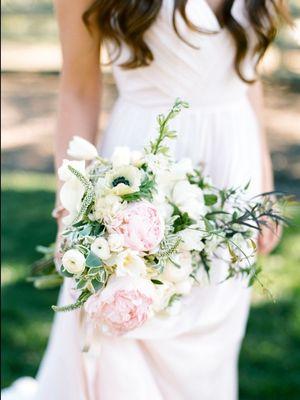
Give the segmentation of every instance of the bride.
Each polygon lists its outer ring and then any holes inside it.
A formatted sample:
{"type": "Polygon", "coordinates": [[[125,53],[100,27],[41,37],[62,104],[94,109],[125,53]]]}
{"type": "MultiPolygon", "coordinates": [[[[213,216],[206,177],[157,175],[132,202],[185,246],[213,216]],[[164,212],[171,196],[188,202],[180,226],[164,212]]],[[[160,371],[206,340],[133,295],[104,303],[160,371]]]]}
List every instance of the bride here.
{"type": "MultiPolygon", "coordinates": [[[[275,34],[280,18],[289,19],[281,0],[110,0],[56,0],[56,8],[60,31],[63,59],[56,141],[56,165],[59,166],[66,154],[66,147],[74,133],[96,142],[101,93],[100,50],[106,44],[119,94],[106,129],[99,145],[103,156],[109,156],[116,145],[128,145],[135,149],[141,148],[155,132],[156,114],[165,111],[178,96],[190,103],[190,109],[181,114],[173,123],[180,136],[173,150],[177,157],[189,156],[196,163],[201,162],[217,187],[243,185],[251,178],[250,195],[273,189],[272,170],[262,121],[263,101],[261,85],[256,78],[256,66],[275,34]]],[[[216,260],[213,269],[213,280],[208,286],[195,288],[185,303],[182,313],[165,321],[151,320],[141,328],[118,338],[99,336],[88,354],[81,351],[80,313],[75,312],[56,316],[49,345],[33,388],[27,381],[17,383],[5,393],[3,399],[71,400],[232,400],[237,398],[237,360],[249,309],[250,291],[242,280],[234,280],[218,285],[224,265],[216,260]]],[[[258,239],[259,253],[268,254],[277,244],[279,232],[263,229],[258,239]]],[[[65,286],[61,294],[61,302],[68,303],[70,290],[65,286]]],[[[59,224],[64,213],[57,200],[55,212],[59,224]]]]}

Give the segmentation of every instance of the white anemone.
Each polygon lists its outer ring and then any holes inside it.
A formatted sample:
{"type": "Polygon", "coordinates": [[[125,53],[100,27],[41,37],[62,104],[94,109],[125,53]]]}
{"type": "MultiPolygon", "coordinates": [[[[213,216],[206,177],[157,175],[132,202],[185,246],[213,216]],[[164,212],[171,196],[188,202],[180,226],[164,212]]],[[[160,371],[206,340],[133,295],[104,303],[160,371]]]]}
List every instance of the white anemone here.
{"type": "Polygon", "coordinates": [[[141,184],[141,173],[139,169],[130,165],[119,167],[114,169],[106,175],[106,183],[112,194],[120,195],[121,196],[127,194],[133,193],[138,191],[141,184]]]}

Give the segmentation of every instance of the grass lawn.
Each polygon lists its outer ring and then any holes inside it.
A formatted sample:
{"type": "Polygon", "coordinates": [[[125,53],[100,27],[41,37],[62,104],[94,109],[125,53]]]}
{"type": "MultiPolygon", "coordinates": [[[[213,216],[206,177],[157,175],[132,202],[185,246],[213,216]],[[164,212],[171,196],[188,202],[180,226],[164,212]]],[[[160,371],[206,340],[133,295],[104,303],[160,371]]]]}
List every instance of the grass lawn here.
{"type": "MultiPolygon", "coordinates": [[[[35,374],[45,348],[53,315],[49,305],[56,303],[57,290],[39,292],[24,280],[29,271],[29,264],[37,258],[35,245],[51,243],[55,236],[55,224],[50,215],[54,199],[54,180],[52,175],[36,174],[6,173],[3,178],[3,214],[2,237],[3,241],[2,272],[2,386],[6,386],[19,376],[35,374]]],[[[296,226],[289,228],[285,233],[281,246],[269,257],[262,262],[265,272],[261,277],[276,299],[275,303],[258,288],[254,290],[253,301],[247,333],[242,349],[240,364],[240,400],[295,400],[299,398],[300,386],[300,211],[296,217],[296,226]]]]}

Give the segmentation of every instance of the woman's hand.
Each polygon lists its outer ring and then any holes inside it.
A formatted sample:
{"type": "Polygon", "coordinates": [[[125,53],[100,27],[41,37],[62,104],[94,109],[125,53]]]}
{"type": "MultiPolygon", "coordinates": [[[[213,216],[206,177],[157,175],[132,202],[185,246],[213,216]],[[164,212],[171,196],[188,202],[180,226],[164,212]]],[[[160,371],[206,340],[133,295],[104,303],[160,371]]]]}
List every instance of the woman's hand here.
{"type": "Polygon", "coordinates": [[[278,244],[280,240],[282,233],[282,227],[274,222],[267,219],[265,219],[267,225],[262,225],[262,228],[258,238],[258,250],[259,254],[266,255],[267,255],[273,251],[278,244]]]}
{"type": "MultiPolygon", "coordinates": [[[[261,147],[260,149],[262,157],[262,192],[271,192],[274,188],[272,164],[268,147],[265,129],[264,126],[264,106],[263,91],[261,82],[258,81],[252,85],[250,85],[248,93],[250,102],[257,117],[257,120],[260,126],[260,137],[261,147]]],[[[261,228],[262,228],[258,238],[258,252],[263,255],[269,254],[279,243],[282,232],[282,227],[266,217],[265,221],[267,225],[262,225],[261,228]]]]}

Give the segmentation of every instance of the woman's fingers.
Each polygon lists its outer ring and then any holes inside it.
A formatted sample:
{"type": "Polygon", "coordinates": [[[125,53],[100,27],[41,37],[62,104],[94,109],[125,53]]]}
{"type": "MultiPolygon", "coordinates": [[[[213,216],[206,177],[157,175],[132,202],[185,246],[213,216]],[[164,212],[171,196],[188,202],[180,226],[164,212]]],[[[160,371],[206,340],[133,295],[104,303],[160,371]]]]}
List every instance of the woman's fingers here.
{"type": "Polygon", "coordinates": [[[272,222],[271,226],[263,226],[260,234],[258,240],[258,252],[263,255],[266,255],[270,253],[278,244],[281,236],[282,230],[281,226],[276,226],[276,224],[272,222]]]}

